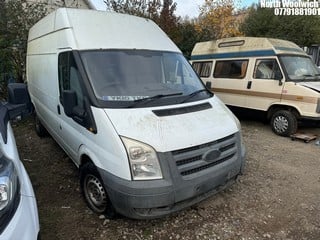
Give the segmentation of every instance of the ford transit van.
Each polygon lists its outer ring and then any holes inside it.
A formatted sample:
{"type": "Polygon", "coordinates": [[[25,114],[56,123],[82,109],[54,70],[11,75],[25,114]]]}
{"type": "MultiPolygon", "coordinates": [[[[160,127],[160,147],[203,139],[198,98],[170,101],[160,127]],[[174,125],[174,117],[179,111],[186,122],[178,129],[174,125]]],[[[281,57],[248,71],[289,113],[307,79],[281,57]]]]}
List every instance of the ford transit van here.
{"type": "Polygon", "coordinates": [[[243,171],[245,152],[241,136],[239,121],[214,94],[207,90],[177,47],[155,23],[147,19],[117,13],[61,8],[47,16],[30,29],[28,42],[27,63],[27,78],[31,99],[34,105],[36,114],[36,131],[42,137],[48,131],[80,169],[80,183],[86,202],[93,211],[109,215],[115,211],[128,217],[140,219],[160,217],[191,205],[228,186],[243,171]]]}
{"type": "Polygon", "coordinates": [[[271,123],[271,127],[275,133],[284,136],[289,136],[297,132],[298,120],[310,119],[320,121],[320,74],[319,70],[305,52],[295,44],[289,41],[267,38],[237,37],[197,43],[192,52],[191,61],[193,67],[204,82],[208,82],[212,84],[212,91],[219,96],[224,103],[230,106],[256,110],[265,112],[267,118],[271,123]]]}

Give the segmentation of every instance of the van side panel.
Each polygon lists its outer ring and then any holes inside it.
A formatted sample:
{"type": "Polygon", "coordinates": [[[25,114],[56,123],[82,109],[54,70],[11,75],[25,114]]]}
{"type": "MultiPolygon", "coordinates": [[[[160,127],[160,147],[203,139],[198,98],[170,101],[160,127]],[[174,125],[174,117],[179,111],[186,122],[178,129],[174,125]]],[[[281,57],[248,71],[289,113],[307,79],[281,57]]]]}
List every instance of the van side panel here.
{"type": "Polygon", "coordinates": [[[58,88],[54,78],[51,77],[56,76],[54,69],[47,66],[57,66],[57,61],[56,54],[47,54],[45,55],[36,55],[28,56],[28,86],[31,98],[37,114],[50,133],[53,133],[58,126],[57,112],[58,94],[58,88]],[[43,120],[46,119],[46,121],[43,120]]]}
{"type": "Polygon", "coordinates": [[[59,127],[59,117],[57,116],[59,101],[58,66],[58,53],[57,49],[61,47],[63,48],[67,46],[75,46],[71,29],[65,29],[65,30],[49,33],[39,38],[29,41],[28,45],[27,64],[27,83],[28,81],[30,95],[36,111],[40,119],[49,132],[56,138],[60,138],[57,134],[57,130],[59,127]]]}

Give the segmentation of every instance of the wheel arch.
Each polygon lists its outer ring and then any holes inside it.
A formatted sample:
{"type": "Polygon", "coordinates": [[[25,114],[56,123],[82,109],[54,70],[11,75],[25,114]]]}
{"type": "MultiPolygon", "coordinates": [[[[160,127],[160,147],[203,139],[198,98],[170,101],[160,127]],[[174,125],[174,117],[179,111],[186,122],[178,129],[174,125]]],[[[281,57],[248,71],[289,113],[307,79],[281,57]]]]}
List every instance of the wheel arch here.
{"type": "Polygon", "coordinates": [[[299,110],[294,106],[281,104],[273,104],[275,105],[271,105],[267,111],[267,120],[270,121],[274,113],[278,112],[276,111],[285,110],[289,111],[298,119],[299,119],[301,115],[299,110]]]}
{"type": "Polygon", "coordinates": [[[100,214],[104,214],[106,218],[111,219],[115,218],[117,216],[117,212],[113,206],[113,204],[109,197],[108,187],[107,187],[105,182],[104,181],[101,177],[100,173],[97,168],[97,167],[93,161],[90,157],[90,156],[85,153],[81,155],[80,160],[79,173],[80,171],[80,186],[82,193],[83,196],[89,208],[96,213],[100,214]],[[97,198],[93,197],[94,198],[90,197],[92,195],[87,192],[89,191],[84,189],[90,189],[85,187],[85,183],[86,179],[85,175],[86,175],[89,168],[89,172],[93,173],[96,178],[95,182],[99,181],[98,182],[95,186],[100,186],[99,189],[103,189],[104,190],[99,192],[103,194],[106,202],[101,204],[95,205],[93,198],[98,199],[100,199],[101,195],[97,198]]]}
{"type": "Polygon", "coordinates": [[[86,164],[86,163],[90,163],[94,164],[94,163],[90,157],[91,156],[89,156],[85,153],[83,154],[82,154],[80,158],[80,162],[79,167],[82,168],[80,167],[86,164]]]}
{"type": "Polygon", "coordinates": [[[79,168],[80,168],[87,163],[91,163],[96,167],[101,167],[100,164],[98,157],[95,153],[88,148],[85,144],[83,144],[79,147],[78,152],[78,164],[79,168]]]}

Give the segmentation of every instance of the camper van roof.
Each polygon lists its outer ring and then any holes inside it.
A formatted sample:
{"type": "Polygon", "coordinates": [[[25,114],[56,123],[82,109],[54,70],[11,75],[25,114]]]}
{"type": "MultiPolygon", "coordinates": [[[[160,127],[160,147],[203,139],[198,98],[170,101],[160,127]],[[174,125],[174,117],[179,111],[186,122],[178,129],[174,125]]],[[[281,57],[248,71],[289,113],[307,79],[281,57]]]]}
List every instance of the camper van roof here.
{"type": "Polygon", "coordinates": [[[47,37],[49,46],[52,33],[57,33],[57,48],[88,49],[144,49],[181,52],[176,46],[156,24],[151,20],[129,15],[110,12],[82,9],[60,8],[46,16],[32,27],[29,32],[28,43],[42,37],[47,37]]]}
{"type": "Polygon", "coordinates": [[[249,57],[252,56],[271,56],[279,54],[289,54],[306,55],[306,53],[298,46],[292,42],[284,40],[269,38],[245,37],[236,37],[232,38],[226,38],[213,41],[201,42],[197,43],[192,51],[192,55],[191,60],[195,60],[211,58],[249,57]]]}

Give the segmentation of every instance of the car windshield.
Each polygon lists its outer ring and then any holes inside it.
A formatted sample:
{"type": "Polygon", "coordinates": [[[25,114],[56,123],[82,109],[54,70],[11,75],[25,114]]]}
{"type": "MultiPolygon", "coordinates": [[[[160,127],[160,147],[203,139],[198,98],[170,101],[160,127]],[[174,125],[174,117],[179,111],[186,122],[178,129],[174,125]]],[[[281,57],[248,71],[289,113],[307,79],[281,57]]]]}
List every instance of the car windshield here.
{"type": "Polygon", "coordinates": [[[309,57],[299,56],[281,56],[280,58],[284,66],[290,80],[295,81],[307,80],[308,81],[319,81],[320,79],[320,72],[319,70],[309,57]]]}
{"type": "Polygon", "coordinates": [[[210,97],[210,95],[204,90],[204,86],[186,59],[178,53],[153,51],[145,50],[96,50],[94,51],[85,51],[81,52],[81,58],[92,86],[95,95],[98,100],[106,102],[118,103],[122,104],[126,102],[128,106],[133,106],[132,103],[139,102],[146,104],[160,105],[186,101],[192,101],[210,97]],[[190,96],[196,92],[198,93],[196,97],[190,96]]]}

